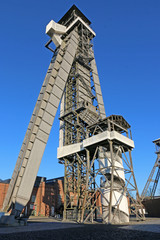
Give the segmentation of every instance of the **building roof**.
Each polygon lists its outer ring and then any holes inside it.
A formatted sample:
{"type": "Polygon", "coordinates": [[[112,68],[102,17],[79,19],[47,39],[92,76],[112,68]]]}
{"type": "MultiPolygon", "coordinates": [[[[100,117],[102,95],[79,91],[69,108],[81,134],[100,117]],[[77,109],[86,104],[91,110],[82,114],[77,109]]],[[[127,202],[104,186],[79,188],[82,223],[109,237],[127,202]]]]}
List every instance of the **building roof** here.
{"type": "Polygon", "coordinates": [[[4,183],[9,184],[11,179],[6,179],[4,180],[0,179],[0,183],[4,183]]]}
{"type": "Polygon", "coordinates": [[[60,24],[61,24],[68,19],[70,18],[68,17],[70,17],[72,12],[75,11],[76,14],[85,22],[89,25],[91,24],[91,23],[87,17],[74,5],[66,12],[66,14],[57,22],[60,24]]]}
{"type": "Polygon", "coordinates": [[[126,121],[122,115],[110,115],[110,116],[106,118],[108,118],[112,121],[113,121],[121,126],[126,129],[130,128],[131,127],[127,121],[126,121]]]}
{"type": "Polygon", "coordinates": [[[158,146],[160,146],[160,138],[157,139],[152,142],[154,143],[158,146]]]}

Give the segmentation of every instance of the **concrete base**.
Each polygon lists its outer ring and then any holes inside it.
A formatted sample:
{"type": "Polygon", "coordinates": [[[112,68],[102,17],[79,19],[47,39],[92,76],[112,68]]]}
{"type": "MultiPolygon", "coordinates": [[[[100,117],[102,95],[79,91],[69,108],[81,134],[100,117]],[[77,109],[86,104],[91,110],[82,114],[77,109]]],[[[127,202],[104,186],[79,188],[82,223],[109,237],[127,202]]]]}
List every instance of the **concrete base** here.
{"type": "Polygon", "coordinates": [[[27,224],[27,219],[15,219],[15,216],[14,215],[10,215],[10,216],[5,215],[1,217],[0,220],[0,225],[11,226],[26,226],[27,224]]]}

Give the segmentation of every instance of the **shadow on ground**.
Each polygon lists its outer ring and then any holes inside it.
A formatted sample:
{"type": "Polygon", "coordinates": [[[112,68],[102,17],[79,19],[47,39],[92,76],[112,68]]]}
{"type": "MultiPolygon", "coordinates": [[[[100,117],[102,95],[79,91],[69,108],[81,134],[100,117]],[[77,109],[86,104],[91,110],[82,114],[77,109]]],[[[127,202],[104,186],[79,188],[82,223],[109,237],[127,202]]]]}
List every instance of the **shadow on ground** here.
{"type": "Polygon", "coordinates": [[[108,240],[114,240],[118,239],[129,240],[160,240],[160,234],[158,233],[139,231],[130,230],[126,229],[122,229],[121,227],[127,227],[125,226],[106,225],[98,224],[87,224],[83,225],[80,225],[79,227],[60,229],[37,231],[32,231],[17,233],[4,234],[0,234],[0,240],[16,240],[20,239],[27,240],[62,240],[60,239],[67,240],[85,240],[83,239],[92,240],[94,239],[97,240],[103,239],[108,240]]]}

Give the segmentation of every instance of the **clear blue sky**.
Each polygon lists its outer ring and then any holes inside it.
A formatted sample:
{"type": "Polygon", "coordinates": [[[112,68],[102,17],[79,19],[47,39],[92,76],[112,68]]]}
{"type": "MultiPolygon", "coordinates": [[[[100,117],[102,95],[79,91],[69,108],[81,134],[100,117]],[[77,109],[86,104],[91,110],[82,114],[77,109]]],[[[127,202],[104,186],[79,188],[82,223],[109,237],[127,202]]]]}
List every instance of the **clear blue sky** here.
{"type": "MultiPolygon", "coordinates": [[[[74,3],[91,21],[93,28],[97,35],[94,41],[94,48],[107,116],[111,114],[122,114],[132,126],[132,133],[135,144],[135,148],[133,151],[133,159],[134,169],[140,193],[152,168],[156,157],[152,140],[160,137],[160,110],[159,106],[160,92],[160,0],[104,0],[100,1],[94,0],[81,1],[61,0],[57,1],[49,0],[26,0],[6,0],[0,2],[0,77],[1,81],[0,90],[0,164],[0,178],[5,179],[11,177],[21,146],[29,121],[52,55],[44,46],[49,39],[45,32],[45,28],[48,22],[53,18],[57,22],[74,3]]],[[[63,165],[58,164],[56,156],[56,151],[58,144],[58,132],[59,124],[56,118],[40,167],[39,174],[48,178],[58,177],[63,175],[63,165]]]]}

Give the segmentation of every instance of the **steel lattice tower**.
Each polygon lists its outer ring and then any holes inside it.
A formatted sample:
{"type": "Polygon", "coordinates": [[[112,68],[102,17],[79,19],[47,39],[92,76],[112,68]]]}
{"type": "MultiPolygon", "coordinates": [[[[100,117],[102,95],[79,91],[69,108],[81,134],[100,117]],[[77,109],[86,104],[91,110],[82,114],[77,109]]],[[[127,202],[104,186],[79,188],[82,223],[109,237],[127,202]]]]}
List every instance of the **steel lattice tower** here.
{"type": "Polygon", "coordinates": [[[67,27],[78,17],[82,18],[84,22],[81,22],[77,27],[76,32],[78,33],[79,43],[76,54],[66,86],[61,104],[60,123],[60,137],[58,153],[59,162],[65,164],[64,193],[65,191],[64,210],[64,219],[74,219],[82,222],[95,219],[99,216],[106,222],[127,222],[129,213],[124,205],[128,205],[127,201],[130,201],[131,211],[140,219],[144,217],[136,183],[133,170],[131,151],[134,146],[133,141],[128,139],[125,143],[123,140],[107,138],[107,136],[105,141],[97,140],[95,144],[91,143],[85,148],[85,140],[96,135],[106,131],[111,132],[115,130],[121,134],[125,134],[127,138],[131,135],[130,126],[123,117],[114,115],[106,118],[101,90],[92,44],[92,38],[96,35],[91,33],[90,29],[86,26],[90,26],[90,21],[76,8],[71,8],[59,22],[67,27]],[[129,176],[125,178],[122,173],[122,168],[129,176]],[[98,208],[98,202],[102,197],[102,206],[98,208]],[[120,156],[120,164],[117,164],[117,155],[120,156]],[[124,161],[122,162],[122,155],[124,155],[124,161]],[[134,198],[131,192],[136,195],[134,198]],[[100,177],[102,180],[100,186],[100,177]],[[141,209],[141,215],[139,209],[141,209]]]}
{"type": "Polygon", "coordinates": [[[95,36],[95,33],[90,26],[91,23],[77,7],[73,5],[57,24],[53,20],[46,26],[46,33],[51,37],[46,46],[54,53],[44,81],[34,110],[16,164],[5,200],[3,207],[3,212],[11,208],[12,214],[9,219],[4,217],[1,221],[12,223],[12,221],[16,221],[24,207],[30,198],[39,167],[59,104],[61,104],[60,109],[60,126],[58,156],[59,162],[63,164],[65,168],[64,185],[64,219],[74,219],[81,222],[101,218],[105,222],[125,222],[129,221],[129,206],[131,213],[135,214],[140,220],[144,217],[136,183],[133,168],[131,152],[134,147],[134,143],[131,135],[130,126],[122,116],[117,115],[113,115],[106,117],[100,84],[95,60],[92,41],[95,36]],[[51,41],[57,46],[54,51],[50,46],[51,41]]]}
{"type": "Polygon", "coordinates": [[[160,139],[157,139],[152,142],[155,144],[155,145],[157,157],[153,167],[149,176],[146,183],[141,195],[142,199],[146,198],[144,197],[149,197],[153,198],[155,195],[156,191],[160,176],[160,139]],[[153,186],[152,184],[153,182],[153,186]]]}

